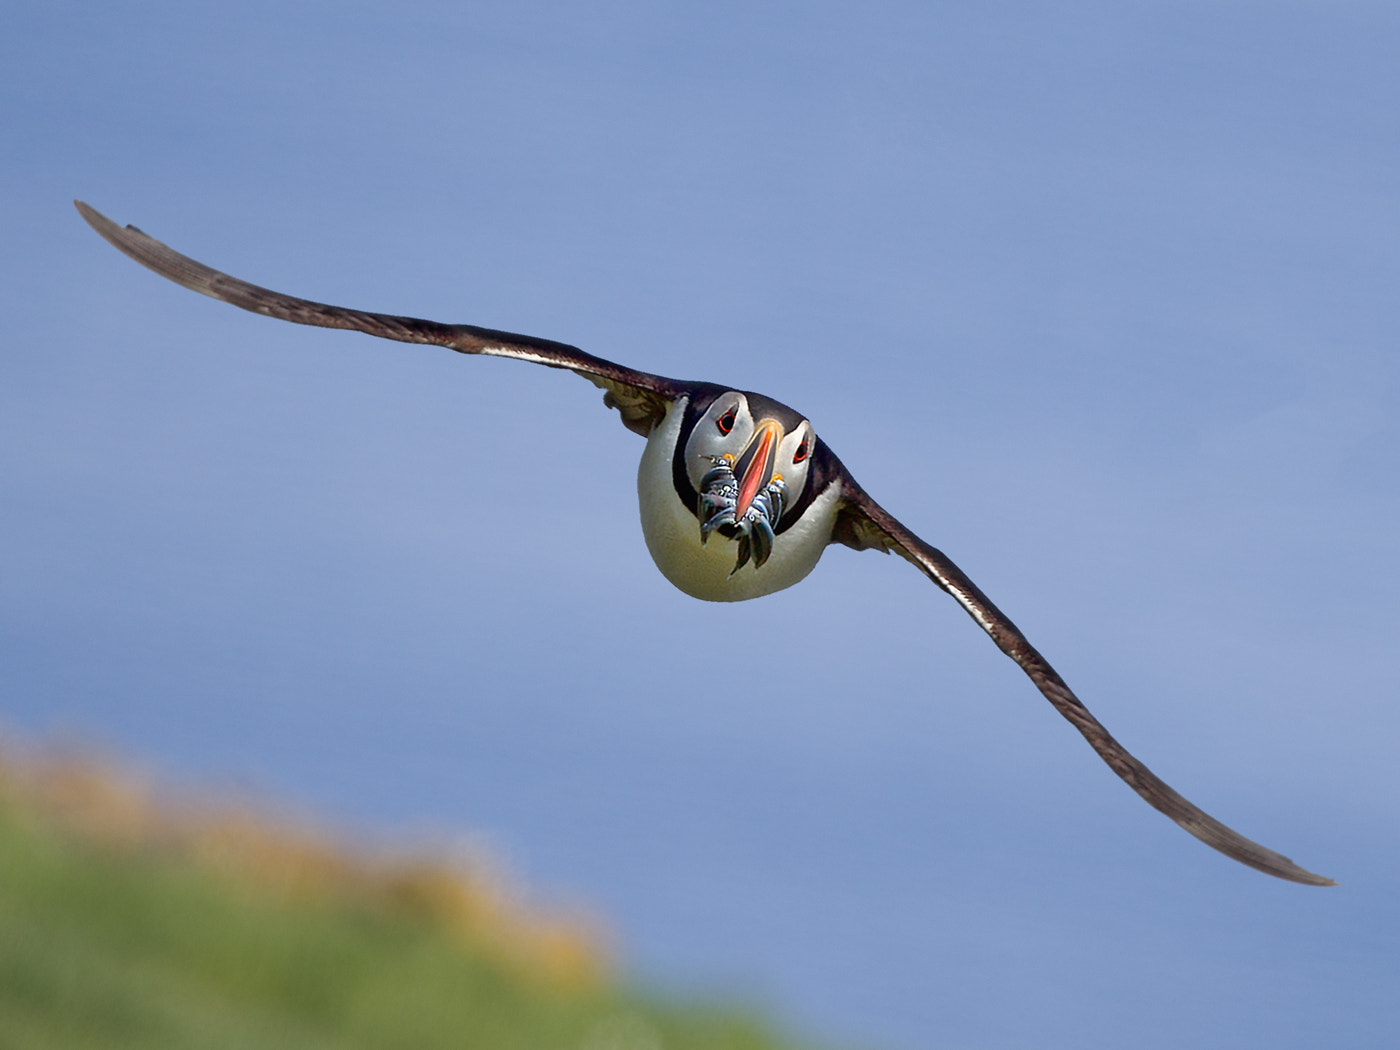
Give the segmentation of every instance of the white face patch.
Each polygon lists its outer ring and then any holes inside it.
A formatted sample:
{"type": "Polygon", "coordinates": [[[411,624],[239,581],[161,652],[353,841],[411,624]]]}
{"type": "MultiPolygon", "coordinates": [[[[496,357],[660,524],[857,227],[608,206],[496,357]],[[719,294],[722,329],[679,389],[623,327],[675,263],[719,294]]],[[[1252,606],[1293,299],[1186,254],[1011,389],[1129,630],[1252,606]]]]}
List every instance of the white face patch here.
{"type": "Polygon", "coordinates": [[[687,440],[684,455],[686,473],[692,485],[698,492],[703,475],[713,467],[716,458],[728,455],[736,462],[753,437],[755,425],[746,397],[742,393],[730,392],[716,398],[693,428],[687,440]]]}

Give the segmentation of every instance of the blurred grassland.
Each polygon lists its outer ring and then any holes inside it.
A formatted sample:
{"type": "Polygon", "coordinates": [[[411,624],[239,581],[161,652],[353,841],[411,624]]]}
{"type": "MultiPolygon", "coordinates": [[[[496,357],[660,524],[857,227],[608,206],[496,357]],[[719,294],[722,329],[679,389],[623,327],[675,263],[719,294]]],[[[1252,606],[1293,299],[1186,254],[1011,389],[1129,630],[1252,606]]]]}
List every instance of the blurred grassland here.
{"type": "Polygon", "coordinates": [[[688,1050],[780,1050],[797,1046],[739,1010],[660,1003],[617,984],[598,930],[578,917],[545,914],[522,905],[497,881],[456,860],[374,854],[235,806],[163,803],[140,779],[78,758],[24,756],[0,749],[0,1048],[63,1048],[468,1048],[484,1050],[688,1050]]]}

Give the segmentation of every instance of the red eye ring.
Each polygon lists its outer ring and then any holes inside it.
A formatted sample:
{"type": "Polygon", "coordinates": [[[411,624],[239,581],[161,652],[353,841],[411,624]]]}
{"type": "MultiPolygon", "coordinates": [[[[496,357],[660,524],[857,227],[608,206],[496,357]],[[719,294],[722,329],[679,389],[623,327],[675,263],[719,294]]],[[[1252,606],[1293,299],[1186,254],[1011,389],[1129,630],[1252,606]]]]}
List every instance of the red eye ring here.
{"type": "Polygon", "coordinates": [[[728,435],[732,430],[734,425],[736,414],[736,407],[732,407],[715,422],[721,435],[728,435]]]}
{"type": "Polygon", "coordinates": [[[793,459],[793,464],[799,464],[805,460],[809,454],[809,444],[808,440],[804,438],[794,454],[793,459]]]}

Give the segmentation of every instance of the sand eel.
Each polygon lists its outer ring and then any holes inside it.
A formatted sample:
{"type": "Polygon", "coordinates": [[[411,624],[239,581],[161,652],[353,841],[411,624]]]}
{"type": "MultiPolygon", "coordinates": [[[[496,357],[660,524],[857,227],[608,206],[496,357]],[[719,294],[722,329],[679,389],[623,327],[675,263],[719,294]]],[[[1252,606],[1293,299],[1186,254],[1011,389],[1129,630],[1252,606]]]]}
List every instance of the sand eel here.
{"type": "Polygon", "coordinates": [[[647,547],[662,574],[684,593],[709,601],[744,601],[794,585],[812,570],[829,543],[898,553],[949,594],[1023,671],[1118,776],[1150,804],[1205,843],[1244,864],[1280,878],[1310,885],[1334,884],[1237,833],[1182,797],[1119,744],[1008,618],[944,555],[901,524],[863,490],[803,415],[765,396],[709,383],[682,382],[614,364],[563,343],[478,327],[347,309],[292,297],[241,281],[187,258],[132,226],[122,228],[83,202],[74,202],[85,220],[112,245],[149,269],[185,287],[255,313],[295,323],[352,330],[399,341],[442,346],[462,353],[507,357],[573,371],[605,390],[604,404],[618,411],[625,426],[647,439],[637,476],[641,519],[647,547]]]}

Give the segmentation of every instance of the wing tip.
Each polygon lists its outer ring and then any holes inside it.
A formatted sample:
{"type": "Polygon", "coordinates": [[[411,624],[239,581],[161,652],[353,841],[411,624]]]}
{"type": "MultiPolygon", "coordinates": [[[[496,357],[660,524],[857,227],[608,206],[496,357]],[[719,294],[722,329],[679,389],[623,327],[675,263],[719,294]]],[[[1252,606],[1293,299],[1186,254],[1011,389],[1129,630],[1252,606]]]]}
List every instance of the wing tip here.
{"type": "Polygon", "coordinates": [[[73,204],[80,215],[91,228],[106,240],[123,251],[128,251],[122,246],[121,239],[122,227],[86,202],[75,198],[73,204]]]}
{"type": "Polygon", "coordinates": [[[1308,885],[1323,887],[1334,887],[1339,885],[1337,881],[1333,879],[1310,872],[1300,868],[1301,876],[1292,876],[1293,881],[1308,885]]]}
{"type": "MultiPolygon", "coordinates": [[[[1270,876],[1300,884],[1315,886],[1337,886],[1337,881],[1308,870],[1287,857],[1244,837],[1237,832],[1207,815],[1205,826],[1156,805],[1151,798],[1147,800],[1189,833],[1205,844],[1229,858],[1270,876]]],[[[1197,809],[1187,801],[1186,806],[1197,809]]]]}
{"type": "Polygon", "coordinates": [[[80,215],[88,224],[96,229],[101,219],[104,218],[98,211],[86,202],[80,199],[75,198],[72,203],[80,215]]]}
{"type": "Polygon", "coordinates": [[[1242,857],[1222,850],[1226,855],[1260,871],[1283,880],[1305,885],[1323,887],[1338,886],[1336,880],[1315,873],[1303,868],[1285,857],[1268,862],[1262,862],[1242,857]]]}

